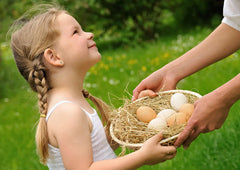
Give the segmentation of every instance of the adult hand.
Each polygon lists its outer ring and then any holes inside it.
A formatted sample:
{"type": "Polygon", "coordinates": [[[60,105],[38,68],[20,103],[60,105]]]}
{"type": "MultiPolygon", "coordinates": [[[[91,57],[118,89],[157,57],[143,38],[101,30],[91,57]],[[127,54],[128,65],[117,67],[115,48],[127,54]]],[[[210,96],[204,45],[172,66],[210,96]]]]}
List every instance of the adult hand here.
{"type": "Polygon", "coordinates": [[[141,82],[133,91],[133,95],[132,100],[133,101],[137,99],[138,99],[139,95],[140,92],[144,90],[149,89],[155,92],[157,92],[162,89],[163,90],[168,90],[175,89],[176,87],[177,82],[173,75],[171,75],[164,71],[160,69],[156,71],[143,80],[141,82]]]}
{"type": "Polygon", "coordinates": [[[231,106],[226,104],[226,102],[225,102],[218,97],[214,92],[212,92],[204,96],[195,102],[194,107],[195,109],[186,126],[182,133],[180,134],[176,142],[175,141],[175,146],[179,147],[179,146],[183,145],[184,149],[186,149],[190,146],[191,142],[197,138],[200,134],[201,133],[206,133],[220,128],[226,119],[228,115],[231,106]]]}

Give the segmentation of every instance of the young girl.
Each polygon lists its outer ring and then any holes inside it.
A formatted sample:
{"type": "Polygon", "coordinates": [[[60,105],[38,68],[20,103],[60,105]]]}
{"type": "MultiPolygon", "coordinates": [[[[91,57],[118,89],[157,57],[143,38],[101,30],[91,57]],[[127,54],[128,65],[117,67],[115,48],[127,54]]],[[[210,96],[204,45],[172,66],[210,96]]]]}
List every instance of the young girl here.
{"type": "MultiPolygon", "coordinates": [[[[49,169],[102,169],[106,170],[129,169],[136,169],[143,165],[152,165],[175,157],[176,151],[175,146],[162,146],[158,143],[162,138],[161,134],[157,134],[146,142],[141,149],[127,155],[117,158],[113,150],[106,139],[111,137],[105,134],[104,128],[99,118],[97,113],[90,105],[84,97],[91,98],[103,114],[102,102],[92,96],[83,89],[83,83],[85,75],[89,69],[91,67],[101,60],[101,55],[98,50],[94,41],[92,33],[84,32],[79,24],[67,11],[54,7],[50,6],[46,11],[39,13],[26,22],[26,19],[21,18],[17,21],[25,22],[22,27],[12,33],[11,42],[11,46],[17,66],[21,74],[29,83],[32,89],[38,93],[39,100],[40,120],[37,128],[36,137],[37,148],[41,163],[48,165],[49,169]]],[[[104,119],[104,114],[101,115],[104,119]]]]}

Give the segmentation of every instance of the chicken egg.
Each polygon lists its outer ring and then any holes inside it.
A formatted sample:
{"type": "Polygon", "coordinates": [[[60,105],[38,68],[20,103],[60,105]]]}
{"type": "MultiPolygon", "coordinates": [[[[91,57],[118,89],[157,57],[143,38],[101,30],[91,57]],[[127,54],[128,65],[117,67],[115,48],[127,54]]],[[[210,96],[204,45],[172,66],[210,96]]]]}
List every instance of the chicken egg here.
{"type": "Polygon", "coordinates": [[[141,121],[147,123],[148,123],[157,116],[156,112],[150,107],[146,106],[141,106],[137,109],[136,114],[137,118],[141,121]]]}
{"type": "Polygon", "coordinates": [[[165,120],[167,120],[168,117],[177,112],[172,109],[165,109],[161,111],[157,114],[157,118],[161,118],[165,120]]]}
{"type": "Polygon", "coordinates": [[[172,95],[170,102],[171,105],[174,110],[179,111],[180,107],[184,104],[188,102],[188,100],[186,96],[184,94],[180,93],[176,93],[172,95]]]}
{"type": "Polygon", "coordinates": [[[148,90],[144,90],[140,92],[138,98],[142,98],[147,96],[151,97],[155,97],[157,95],[154,91],[147,89],[148,90]]]}
{"type": "Polygon", "coordinates": [[[148,127],[150,129],[154,129],[158,131],[160,131],[164,130],[167,126],[167,124],[165,120],[160,118],[156,118],[154,119],[153,119],[149,122],[148,127]]]}
{"type": "Polygon", "coordinates": [[[189,103],[186,103],[182,105],[179,111],[179,112],[186,113],[188,117],[189,118],[190,118],[194,110],[194,105],[189,103]]]}
{"type": "Polygon", "coordinates": [[[168,118],[167,123],[168,126],[171,127],[186,123],[188,120],[188,115],[186,113],[178,112],[175,114],[174,114],[168,118]]]}

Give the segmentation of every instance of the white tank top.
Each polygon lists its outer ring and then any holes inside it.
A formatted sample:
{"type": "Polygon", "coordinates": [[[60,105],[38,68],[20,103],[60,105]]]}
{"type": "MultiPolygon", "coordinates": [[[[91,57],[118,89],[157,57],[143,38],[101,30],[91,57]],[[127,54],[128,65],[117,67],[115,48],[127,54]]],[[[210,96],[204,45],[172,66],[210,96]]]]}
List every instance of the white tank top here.
{"type": "MultiPolygon", "coordinates": [[[[93,127],[92,126],[91,138],[93,154],[93,162],[102,160],[113,159],[117,157],[116,155],[110,146],[106,138],[105,131],[101,121],[95,109],[93,114],[88,113],[87,111],[82,108],[81,108],[89,117],[91,119],[93,127]]],[[[48,145],[49,156],[47,161],[47,165],[50,170],[65,170],[63,162],[61,156],[59,148],[57,148],[49,144],[48,145]]],[[[46,118],[46,122],[55,108],[61,104],[66,103],[73,103],[70,101],[66,101],[66,100],[58,103],[54,105],[48,113],[46,118]]]]}

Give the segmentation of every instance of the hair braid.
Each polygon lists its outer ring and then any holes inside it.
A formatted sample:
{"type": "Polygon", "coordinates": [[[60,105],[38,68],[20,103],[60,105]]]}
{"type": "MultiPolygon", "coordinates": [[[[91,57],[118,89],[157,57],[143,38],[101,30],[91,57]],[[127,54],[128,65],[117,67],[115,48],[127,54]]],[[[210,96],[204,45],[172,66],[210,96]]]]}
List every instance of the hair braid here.
{"type": "Polygon", "coordinates": [[[36,140],[37,148],[40,159],[41,162],[45,164],[48,156],[48,142],[47,125],[45,119],[41,118],[46,116],[48,107],[47,100],[47,92],[49,91],[50,87],[49,71],[44,64],[43,59],[44,59],[43,54],[46,49],[52,47],[57,40],[60,35],[59,30],[56,25],[56,20],[59,15],[63,13],[69,13],[62,9],[58,4],[54,3],[55,4],[43,4],[37,5],[32,8],[24,14],[19,19],[15,21],[9,30],[9,33],[11,33],[11,46],[15,61],[18,69],[22,76],[27,80],[31,87],[33,91],[38,92],[39,104],[39,109],[41,116],[37,129],[36,136],[36,140]]]}
{"type": "Polygon", "coordinates": [[[87,91],[83,89],[82,92],[85,98],[87,98],[91,100],[97,107],[101,115],[102,119],[102,123],[103,125],[106,124],[105,129],[106,136],[109,143],[112,147],[117,149],[119,146],[119,144],[113,140],[112,139],[110,135],[110,130],[111,117],[110,113],[113,111],[111,107],[103,101],[100,99],[94,96],[93,96],[87,91]]]}
{"type": "Polygon", "coordinates": [[[49,89],[49,86],[46,80],[46,70],[47,70],[44,66],[40,61],[38,58],[33,61],[33,69],[29,74],[29,78],[28,80],[30,84],[31,84],[34,91],[38,93],[39,103],[39,109],[41,114],[45,114],[46,116],[47,110],[47,95],[46,95],[49,89]]]}
{"type": "Polygon", "coordinates": [[[85,98],[87,98],[91,100],[97,107],[101,115],[103,126],[106,122],[107,127],[108,126],[110,125],[110,119],[109,121],[110,115],[110,114],[112,111],[111,107],[103,101],[100,99],[92,95],[86,90],[83,89],[82,92],[85,98]]]}
{"type": "Polygon", "coordinates": [[[48,140],[47,125],[45,119],[42,119],[46,116],[48,107],[47,100],[47,93],[49,89],[48,80],[47,82],[46,74],[47,70],[46,68],[41,61],[41,57],[37,57],[32,61],[33,66],[29,73],[28,81],[34,91],[38,93],[39,103],[38,101],[39,107],[39,109],[41,116],[39,123],[37,128],[36,137],[37,150],[40,157],[40,161],[44,164],[46,164],[46,162],[48,155],[48,140]]]}

